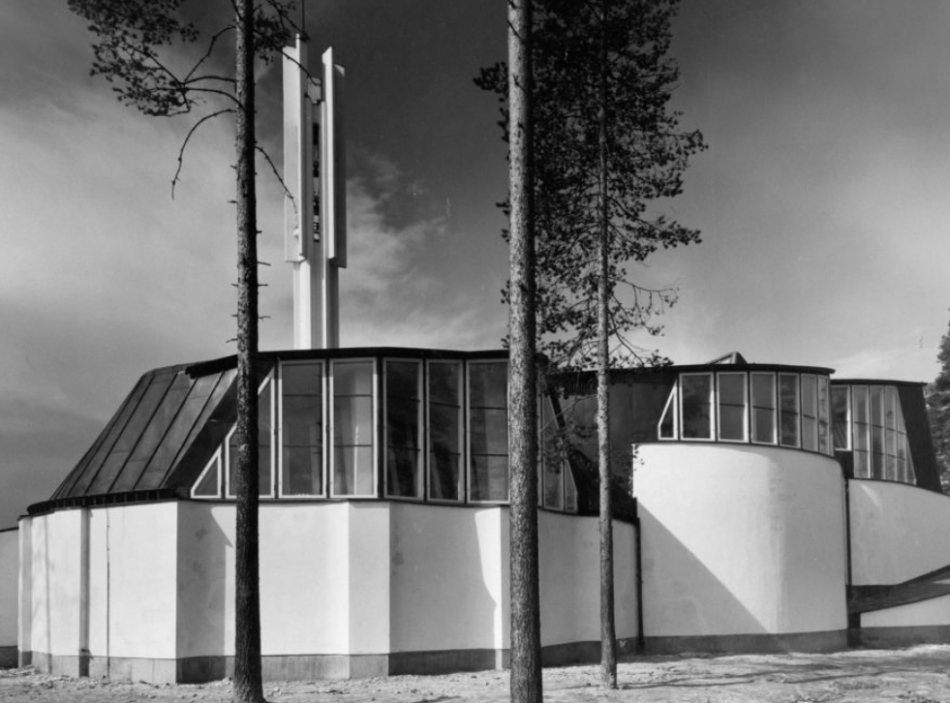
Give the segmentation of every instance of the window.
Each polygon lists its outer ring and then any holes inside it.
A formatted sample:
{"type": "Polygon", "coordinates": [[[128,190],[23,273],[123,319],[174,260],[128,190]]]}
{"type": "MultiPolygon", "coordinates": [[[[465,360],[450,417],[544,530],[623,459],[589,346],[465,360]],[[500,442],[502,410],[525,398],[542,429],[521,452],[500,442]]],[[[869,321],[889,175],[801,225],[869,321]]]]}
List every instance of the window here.
{"type": "Polygon", "coordinates": [[[830,382],[828,377],[824,376],[818,376],[818,451],[825,454],[834,454],[831,448],[830,425],[830,382]]]}
{"type": "Polygon", "coordinates": [[[332,493],[336,496],[374,496],[374,470],[375,430],[373,393],[374,379],[374,362],[369,360],[349,361],[332,361],[332,398],[333,474],[332,493]]]}
{"type": "Polygon", "coordinates": [[[540,443],[541,487],[541,504],[546,508],[559,510],[563,508],[564,491],[565,457],[559,441],[559,433],[551,401],[549,397],[543,397],[540,404],[541,408],[540,417],[540,443]]]}
{"type": "Polygon", "coordinates": [[[884,465],[884,439],[883,414],[884,410],[883,387],[879,386],[869,386],[870,400],[869,409],[870,415],[868,424],[870,429],[871,471],[871,478],[881,479],[885,478],[884,465]]]}
{"type": "Polygon", "coordinates": [[[677,409],[677,397],[678,393],[677,384],[674,384],[667,399],[658,427],[658,437],[661,439],[676,439],[678,434],[677,419],[678,414],[677,409]]]}
{"type": "Polygon", "coordinates": [[[818,450],[818,430],[817,426],[818,410],[817,376],[806,374],[801,376],[801,432],[802,448],[813,452],[818,450]]]}
{"type": "Polygon", "coordinates": [[[755,373],[751,373],[752,394],[752,441],[757,443],[776,444],[776,404],[775,375],[771,373],[755,373]]]}
{"type": "Polygon", "coordinates": [[[778,380],[779,388],[780,423],[780,442],[782,446],[795,447],[800,447],[799,384],[799,376],[795,374],[779,374],[778,380]]]}
{"type": "Polygon", "coordinates": [[[323,447],[323,364],[319,362],[303,363],[284,363],[281,368],[281,476],[280,487],[282,496],[324,496],[323,447]]]}
{"type": "Polygon", "coordinates": [[[831,412],[834,450],[850,450],[851,446],[850,417],[850,400],[851,394],[849,386],[831,386],[831,412]]]}
{"type": "Polygon", "coordinates": [[[469,436],[469,499],[476,502],[492,501],[508,501],[507,397],[507,362],[470,362],[468,366],[469,436]]]}
{"type": "Polygon", "coordinates": [[[897,466],[897,439],[896,418],[898,405],[896,388],[892,386],[885,386],[884,391],[884,426],[885,440],[884,444],[885,456],[885,477],[889,480],[904,480],[898,475],[897,466]]]}
{"type": "Polygon", "coordinates": [[[682,410],[681,426],[683,439],[713,439],[712,424],[712,374],[684,374],[680,376],[682,400],[681,404],[682,410]]]}
{"type": "Polygon", "coordinates": [[[461,364],[457,362],[430,362],[428,368],[428,386],[429,496],[432,500],[445,501],[462,501],[461,469],[462,465],[462,403],[461,364]]]}
{"type": "Polygon", "coordinates": [[[746,428],[747,406],[746,373],[717,373],[718,395],[719,440],[746,442],[747,437],[746,428]]]}
{"type": "Polygon", "coordinates": [[[867,478],[871,476],[868,450],[869,446],[868,433],[868,386],[852,386],[852,438],[854,477],[859,478],[867,478]]]}
{"type": "Polygon", "coordinates": [[[220,477],[222,458],[222,450],[219,448],[200,476],[192,491],[192,497],[199,498],[215,498],[220,496],[220,477]]]}
{"type": "MultiPolygon", "coordinates": [[[[259,464],[258,483],[258,492],[260,497],[273,497],[273,448],[272,444],[273,426],[273,405],[272,394],[273,384],[269,378],[263,384],[259,392],[258,415],[259,464]]],[[[235,474],[238,462],[237,427],[230,432],[227,443],[228,487],[228,497],[235,497],[235,474]]]]}
{"type": "Polygon", "coordinates": [[[414,361],[396,361],[386,360],[385,365],[386,465],[386,495],[423,499],[423,472],[421,446],[422,416],[422,384],[421,363],[414,361]]]}

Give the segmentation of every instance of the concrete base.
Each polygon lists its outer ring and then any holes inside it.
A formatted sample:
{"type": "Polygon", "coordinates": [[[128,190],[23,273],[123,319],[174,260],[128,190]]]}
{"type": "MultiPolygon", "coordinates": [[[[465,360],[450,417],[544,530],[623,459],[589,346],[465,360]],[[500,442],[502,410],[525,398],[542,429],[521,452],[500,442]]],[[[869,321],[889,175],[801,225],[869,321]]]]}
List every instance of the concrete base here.
{"type": "Polygon", "coordinates": [[[18,666],[18,651],[16,645],[11,646],[0,646],[0,668],[14,668],[18,666]]]}
{"type": "Polygon", "coordinates": [[[699,652],[715,654],[734,653],[827,652],[848,649],[848,629],[838,630],[803,633],[722,635],[662,637],[645,637],[645,654],[680,654],[688,652],[699,652]]]}
{"type": "MultiPolygon", "coordinates": [[[[431,675],[465,671],[504,669],[510,665],[510,652],[506,649],[473,649],[469,650],[446,650],[365,655],[290,655],[262,657],[262,674],[265,681],[366,678],[391,675],[431,675]]],[[[144,681],[150,683],[200,683],[233,677],[234,657],[217,656],[189,657],[180,660],[91,656],[88,660],[88,676],[125,681],[144,681]]],[[[600,661],[600,642],[590,641],[552,645],[542,648],[543,666],[559,666],[600,661]]],[[[20,652],[20,665],[33,663],[40,671],[71,676],[82,676],[80,657],[52,656],[44,653],[20,652]]],[[[622,655],[634,651],[635,639],[618,640],[618,653],[622,655]]]]}
{"type": "Polygon", "coordinates": [[[950,643],[950,625],[934,625],[930,626],[875,627],[861,628],[859,632],[861,646],[876,648],[888,648],[921,644],[950,643]]]}

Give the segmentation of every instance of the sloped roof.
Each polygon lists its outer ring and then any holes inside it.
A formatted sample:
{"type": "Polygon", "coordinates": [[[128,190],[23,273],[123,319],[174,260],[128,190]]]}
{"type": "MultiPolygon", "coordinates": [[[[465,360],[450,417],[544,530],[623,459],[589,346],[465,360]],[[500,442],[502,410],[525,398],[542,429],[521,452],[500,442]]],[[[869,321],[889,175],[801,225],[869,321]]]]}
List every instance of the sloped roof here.
{"type": "Polygon", "coordinates": [[[226,434],[233,420],[236,399],[235,368],[233,358],[217,363],[172,366],[153,370],[143,375],[91,447],[43,506],[56,507],[85,497],[158,491],[185,495],[192,484],[226,434]]]}

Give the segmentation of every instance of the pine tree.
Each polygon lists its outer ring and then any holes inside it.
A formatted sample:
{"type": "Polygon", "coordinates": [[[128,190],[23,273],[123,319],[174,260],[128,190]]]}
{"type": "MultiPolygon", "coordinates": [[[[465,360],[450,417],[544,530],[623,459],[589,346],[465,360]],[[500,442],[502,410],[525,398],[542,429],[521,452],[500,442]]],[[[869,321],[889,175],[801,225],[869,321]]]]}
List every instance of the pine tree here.
{"type": "Polygon", "coordinates": [[[257,378],[258,335],[257,220],[255,155],[259,149],[256,138],[254,59],[272,60],[290,38],[290,4],[275,0],[234,0],[235,16],[209,38],[205,52],[188,72],[176,75],[163,55],[176,44],[194,44],[202,35],[194,25],[182,19],[182,0],[152,0],[143,3],[126,0],[69,0],[69,8],[90,22],[89,30],[96,36],[92,72],[111,82],[120,101],[148,115],[166,117],[196,113],[208,98],[222,99],[227,106],[204,114],[192,125],[179,153],[179,169],[185,147],[195,131],[208,120],[232,113],[235,118],[236,154],[236,197],[238,253],[237,411],[236,524],[235,565],[235,645],[234,700],[238,703],[259,703],[263,701],[261,659],[258,539],[258,486],[259,460],[257,378]],[[234,79],[203,71],[224,34],[235,33],[234,79]]]}
{"type": "Polygon", "coordinates": [[[926,388],[926,397],[931,429],[940,475],[941,485],[945,493],[950,493],[950,331],[941,338],[937,359],[941,368],[937,378],[926,388]]]}
{"type": "MultiPolygon", "coordinates": [[[[607,688],[616,687],[616,646],[613,619],[612,521],[610,495],[615,471],[629,473],[629,465],[612,466],[608,424],[609,368],[619,363],[634,366],[661,362],[658,353],[632,345],[627,334],[638,329],[657,335],[662,329],[654,317],[675,302],[675,290],[647,288],[630,279],[627,268],[631,262],[642,262],[659,249],[699,242],[699,233],[661,215],[655,204],[681,194],[688,161],[706,146],[700,132],[683,130],[668,103],[679,75],[676,63],[668,57],[672,23],[679,0],[608,0],[581,2],[574,0],[537,0],[532,47],[534,104],[535,214],[537,241],[538,346],[556,370],[596,368],[598,377],[597,403],[601,520],[601,591],[602,681],[607,688]]],[[[482,70],[475,83],[498,96],[503,104],[502,130],[509,137],[509,116],[504,106],[507,65],[499,64],[482,70]]],[[[512,284],[503,295],[513,295],[512,284]]]]}

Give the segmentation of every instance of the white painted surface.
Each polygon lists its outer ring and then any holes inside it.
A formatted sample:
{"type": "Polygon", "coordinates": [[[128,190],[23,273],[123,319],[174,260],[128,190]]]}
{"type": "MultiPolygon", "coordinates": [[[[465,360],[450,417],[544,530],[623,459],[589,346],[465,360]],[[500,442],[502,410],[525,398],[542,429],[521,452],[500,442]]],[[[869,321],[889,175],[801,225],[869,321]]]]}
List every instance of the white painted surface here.
{"type": "Polygon", "coordinates": [[[861,619],[862,627],[892,627],[950,625],[950,595],[920,602],[862,614],[861,619]]]}
{"type": "MultiPolygon", "coordinates": [[[[580,641],[595,641],[600,639],[600,598],[599,525],[597,517],[580,517],[541,511],[539,521],[542,645],[548,645],[580,641]]],[[[614,560],[615,624],[618,638],[635,637],[637,633],[636,610],[635,533],[633,526],[614,521],[614,560]]]]}
{"type": "Polygon", "coordinates": [[[176,563],[178,502],[160,502],[101,507],[89,509],[89,649],[93,657],[136,657],[171,659],[176,657],[177,568],[176,563]]]}
{"type": "Polygon", "coordinates": [[[33,561],[32,538],[32,518],[24,517],[19,520],[19,561],[18,606],[18,636],[17,643],[19,652],[32,652],[33,604],[33,561]]]}
{"type": "Polygon", "coordinates": [[[851,510],[852,576],[855,585],[890,585],[900,583],[950,565],[950,496],[944,495],[905,484],[881,481],[851,480],[849,489],[851,510]]]}
{"type": "Polygon", "coordinates": [[[17,613],[18,607],[19,569],[19,533],[17,529],[0,532],[0,647],[9,647],[16,646],[18,625],[17,613]]]}
{"type": "Polygon", "coordinates": [[[78,656],[80,643],[81,509],[70,509],[32,518],[30,544],[33,569],[32,580],[31,618],[32,626],[31,646],[33,651],[63,656],[78,656]]]}
{"type": "Polygon", "coordinates": [[[842,629],[847,626],[845,595],[846,561],[844,526],[843,481],[839,464],[831,458],[807,452],[746,445],[668,443],[640,445],[634,476],[634,493],[639,499],[643,550],[645,636],[673,636],[803,633],[842,629]]]}
{"type": "Polygon", "coordinates": [[[507,511],[498,507],[472,508],[404,503],[392,503],[390,536],[391,548],[391,651],[402,652],[472,648],[491,649],[498,647],[501,640],[499,629],[506,619],[501,594],[503,588],[500,556],[502,552],[500,519],[507,511]]]}

